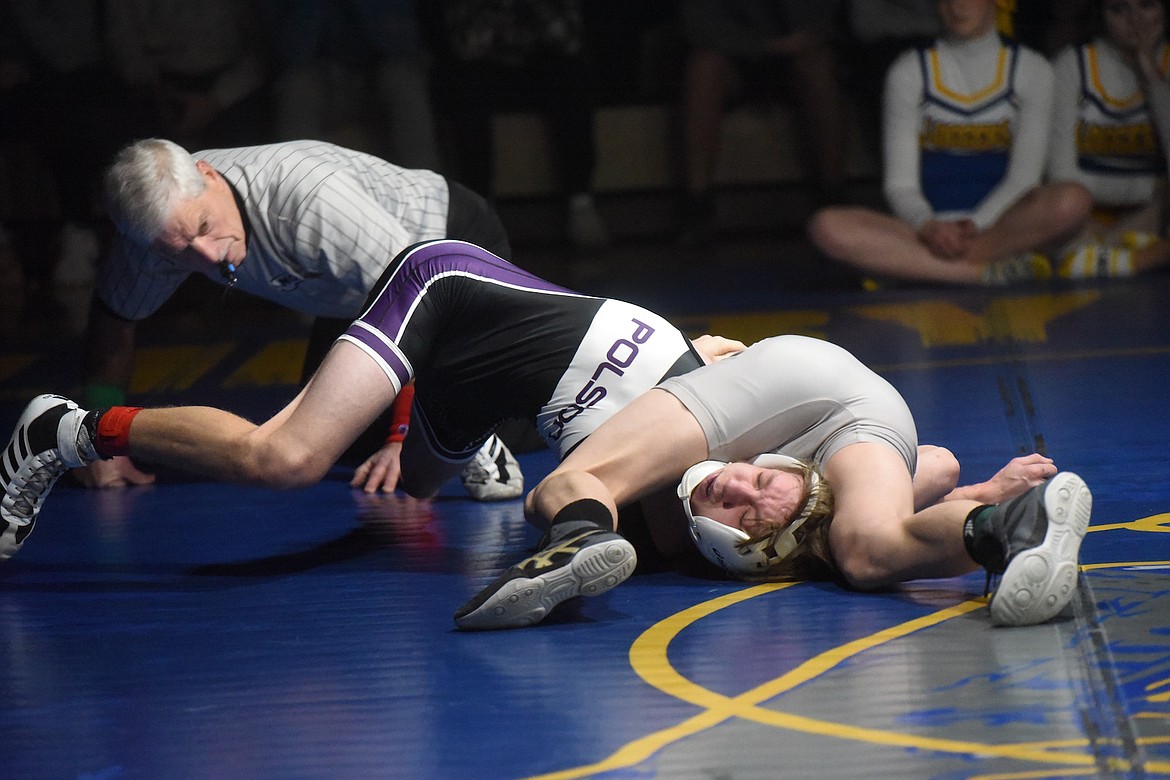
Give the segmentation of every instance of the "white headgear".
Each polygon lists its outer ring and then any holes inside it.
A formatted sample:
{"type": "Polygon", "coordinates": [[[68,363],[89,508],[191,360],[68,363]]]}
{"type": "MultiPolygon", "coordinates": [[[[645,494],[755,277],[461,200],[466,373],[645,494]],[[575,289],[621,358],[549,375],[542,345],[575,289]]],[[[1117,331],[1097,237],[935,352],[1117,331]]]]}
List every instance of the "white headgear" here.
{"type": "MultiPolygon", "coordinates": [[[[797,533],[809,517],[809,511],[816,501],[819,476],[815,470],[809,469],[809,499],[786,528],[750,545],[745,544],[752,538],[745,532],[704,516],[694,515],[690,502],[691,493],[707,477],[728,465],[724,462],[707,460],[694,465],[684,473],[677,490],[688,518],[691,535],[697,547],[706,559],[733,575],[748,576],[760,573],[790,556],[800,544],[803,534],[798,538],[797,533]]],[[[751,461],[753,465],[769,468],[787,468],[805,470],[803,462],[785,455],[763,454],[751,461]]]]}

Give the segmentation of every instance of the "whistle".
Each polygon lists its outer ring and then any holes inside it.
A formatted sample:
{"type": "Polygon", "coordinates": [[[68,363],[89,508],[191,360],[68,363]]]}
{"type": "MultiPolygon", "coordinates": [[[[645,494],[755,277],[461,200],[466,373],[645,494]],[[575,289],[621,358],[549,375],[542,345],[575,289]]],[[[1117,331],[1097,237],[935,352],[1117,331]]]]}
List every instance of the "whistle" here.
{"type": "Polygon", "coordinates": [[[229,261],[225,260],[219,263],[219,269],[220,273],[227,282],[229,287],[233,286],[237,283],[236,268],[235,264],[229,261]]]}

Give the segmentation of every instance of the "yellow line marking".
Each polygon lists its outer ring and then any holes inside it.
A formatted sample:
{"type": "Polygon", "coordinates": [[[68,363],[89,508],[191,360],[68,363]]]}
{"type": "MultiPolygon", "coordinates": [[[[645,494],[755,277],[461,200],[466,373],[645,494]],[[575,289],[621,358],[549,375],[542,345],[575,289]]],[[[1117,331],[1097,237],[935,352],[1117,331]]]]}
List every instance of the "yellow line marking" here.
{"type": "MultiPolygon", "coordinates": [[[[1128,522],[1090,526],[1089,531],[1130,530],[1144,532],[1170,532],[1170,513],[1161,513],[1128,522]]],[[[1136,565],[1164,565],[1167,561],[1151,561],[1136,565]]]]}
{"type": "Polygon", "coordinates": [[[289,339],[270,342],[227,377],[222,384],[225,388],[263,386],[276,384],[299,385],[308,342],[302,339],[289,339]]]}
{"type": "Polygon", "coordinates": [[[1082,564],[1080,567],[1082,571],[1092,571],[1106,569],[1113,569],[1140,566],[1153,566],[1170,565],[1170,561],[1133,561],[1131,562],[1114,562],[1090,564],[1082,564]]]}
{"type": "Polygon", "coordinates": [[[736,717],[790,730],[878,744],[944,752],[999,757],[1076,766],[1093,766],[1093,757],[1083,753],[1045,750],[1023,745],[999,745],[926,737],[835,723],[759,707],[763,703],[821,675],[850,658],[875,647],[986,606],[983,599],[970,600],[878,632],[817,655],[778,678],[731,698],[698,686],[678,673],[669,662],[667,649],[671,641],[685,628],[720,610],[794,584],[780,583],[749,587],[694,606],[660,621],[642,634],[630,649],[630,661],[636,673],[650,685],[672,696],[704,708],[703,712],[671,727],[634,740],[600,762],[534,777],[529,780],[569,780],[636,765],[670,744],[736,717]]]}
{"type": "Polygon", "coordinates": [[[1097,768],[1095,767],[1072,769],[1062,768],[1021,772],[972,775],[966,780],[1036,780],[1044,778],[1051,778],[1055,780],[1067,777],[1093,776],[1097,774],[1097,768]]]}
{"type": "Polygon", "coordinates": [[[232,352],[235,346],[229,343],[206,346],[189,345],[185,346],[140,348],[136,353],[135,368],[130,387],[131,393],[138,395],[155,392],[189,390],[194,383],[210,372],[222,359],[232,352]]]}
{"type": "MultiPolygon", "coordinates": [[[[535,776],[528,780],[571,780],[638,765],[666,746],[737,717],[778,728],[883,745],[982,756],[993,756],[1058,765],[1054,769],[979,776],[988,780],[998,779],[1091,776],[1096,773],[1095,757],[1081,752],[1058,752],[1056,748],[1087,748],[1088,740],[1059,740],[999,745],[918,736],[825,721],[759,707],[763,703],[819,676],[859,653],[984,607],[985,599],[969,600],[848,643],[815,656],[780,677],[731,698],[705,688],[683,677],[670,663],[667,650],[671,641],[689,626],[718,611],[799,583],[772,583],[745,588],[690,607],[663,620],[643,632],[630,648],[630,662],[635,672],[651,686],[675,698],[702,707],[704,711],[673,726],[633,740],[600,762],[535,776]]],[[[1170,521],[1170,515],[1157,515],[1128,523],[1100,526],[1096,529],[1133,528],[1163,530],[1161,523],[1170,521]]],[[[1082,571],[1166,564],[1170,561],[1091,563],[1081,566],[1082,571]]],[[[1144,771],[1162,774],[1170,773],[1170,762],[1155,761],[1145,763],[1144,771]]],[[[1137,742],[1150,745],[1170,742],[1170,737],[1143,737],[1137,742]]],[[[1131,768],[1112,758],[1109,763],[1122,770],[1131,768]]],[[[1134,717],[1165,717],[1160,713],[1140,713],[1134,717]]],[[[1168,680],[1150,686],[1149,690],[1170,684],[1168,680]]]]}

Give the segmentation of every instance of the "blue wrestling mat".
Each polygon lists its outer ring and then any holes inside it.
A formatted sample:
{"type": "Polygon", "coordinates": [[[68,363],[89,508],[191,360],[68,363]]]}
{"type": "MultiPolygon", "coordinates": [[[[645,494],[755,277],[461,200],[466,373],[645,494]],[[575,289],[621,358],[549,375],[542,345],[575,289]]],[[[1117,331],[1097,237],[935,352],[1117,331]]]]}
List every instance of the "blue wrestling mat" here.
{"type": "MultiPolygon", "coordinates": [[[[455,632],[451,613],[537,540],[522,518],[521,501],[474,504],[456,483],[430,503],[351,491],[343,467],[314,488],[283,493],[168,477],[149,487],[95,493],[61,482],[22,553],[0,566],[0,720],[8,736],[0,776],[15,778],[474,778],[704,778],[1033,778],[1170,776],[1170,481],[1167,394],[1170,372],[1170,278],[991,292],[905,289],[873,293],[741,294],[711,288],[703,299],[661,286],[637,302],[663,308],[693,333],[715,332],[749,341],[784,331],[819,336],[847,346],[899,388],[916,414],[921,441],[950,447],[963,463],[965,481],[984,480],[1014,455],[1040,450],[1087,480],[1096,498],[1077,598],[1056,621],[1025,629],[992,628],[980,576],[917,582],[879,593],[852,593],[827,584],[749,585],[662,573],[640,575],[600,598],[570,602],[537,629],[484,633],[455,632]]],[[[294,395],[305,323],[229,301],[229,306],[173,316],[142,333],[135,395],[152,403],[203,402],[262,417],[294,395]]],[[[74,341],[10,350],[0,358],[0,418],[7,434],[25,400],[37,391],[72,391],[79,379],[74,341]]],[[[530,487],[553,466],[552,455],[536,451],[519,456],[530,487]]]]}

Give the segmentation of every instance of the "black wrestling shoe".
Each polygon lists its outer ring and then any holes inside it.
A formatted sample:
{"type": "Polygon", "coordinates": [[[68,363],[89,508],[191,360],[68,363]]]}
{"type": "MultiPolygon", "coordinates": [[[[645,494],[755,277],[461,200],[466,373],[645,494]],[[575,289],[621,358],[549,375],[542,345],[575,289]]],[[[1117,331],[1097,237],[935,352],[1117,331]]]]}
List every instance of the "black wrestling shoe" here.
{"type": "Polygon", "coordinates": [[[9,443],[0,458],[0,479],[4,490],[0,503],[0,559],[7,559],[17,552],[33,529],[43,501],[57,480],[68,468],[84,465],[77,451],[76,438],[84,413],[74,402],[57,395],[41,395],[28,404],[18,421],[9,443]]]}
{"type": "Polygon", "coordinates": [[[1041,623],[1057,615],[1071,599],[1076,588],[1079,550],[1090,520],[1092,496],[1088,487],[1080,477],[1070,472],[1063,472],[1019,497],[995,507],[991,527],[995,536],[1003,547],[1002,566],[987,566],[990,574],[1003,574],[990,603],[991,620],[998,625],[1019,626],[1041,623]]]}
{"type": "Polygon", "coordinates": [[[594,596],[606,592],[628,578],[635,569],[637,558],[634,548],[628,541],[616,533],[594,528],[569,533],[563,539],[539,550],[528,558],[513,566],[455,613],[454,618],[457,627],[464,630],[477,630],[515,628],[532,625],[544,619],[556,605],[577,595],[594,596]]]}

